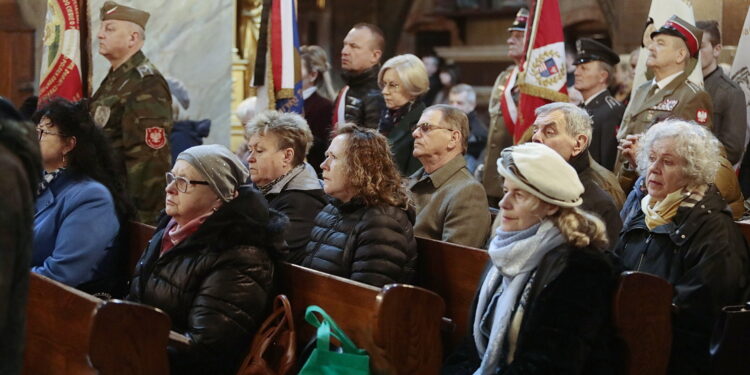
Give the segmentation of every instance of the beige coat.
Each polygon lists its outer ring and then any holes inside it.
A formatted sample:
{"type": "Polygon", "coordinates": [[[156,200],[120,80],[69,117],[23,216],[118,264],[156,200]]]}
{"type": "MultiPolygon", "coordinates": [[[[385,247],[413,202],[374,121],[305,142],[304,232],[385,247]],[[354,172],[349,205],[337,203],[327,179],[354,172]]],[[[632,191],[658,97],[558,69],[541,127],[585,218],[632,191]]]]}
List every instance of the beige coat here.
{"type": "Polygon", "coordinates": [[[480,183],[475,180],[466,167],[466,162],[462,155],[458,155],[446,164],[431,174],[426,174],[423,167],[411,176],[408,185],[415,203],[417,216],[414,231],[414,235],[482,249],[487,239],[490,228],[490,214],[485,190],[480,183]]]}

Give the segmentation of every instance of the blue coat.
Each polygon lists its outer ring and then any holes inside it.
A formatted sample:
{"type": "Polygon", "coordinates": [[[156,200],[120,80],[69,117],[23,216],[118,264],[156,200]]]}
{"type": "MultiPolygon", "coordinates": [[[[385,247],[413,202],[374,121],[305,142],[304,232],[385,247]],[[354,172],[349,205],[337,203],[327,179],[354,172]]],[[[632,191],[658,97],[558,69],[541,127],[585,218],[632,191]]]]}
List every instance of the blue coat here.
{"type": "MultiPolygon", "coordinates": [[[[35,207],[32,271],[74,287],[80,287],[84,284],[113,285],[106,281],[117,277],[117,241],[120,225],[111,193],[104,185],[89,178],[77,180],[63,171],[37,199],[35,207]]],[[[91,292],[109,292],[108,286],[97,290],[85,290],[91,292]]]]}

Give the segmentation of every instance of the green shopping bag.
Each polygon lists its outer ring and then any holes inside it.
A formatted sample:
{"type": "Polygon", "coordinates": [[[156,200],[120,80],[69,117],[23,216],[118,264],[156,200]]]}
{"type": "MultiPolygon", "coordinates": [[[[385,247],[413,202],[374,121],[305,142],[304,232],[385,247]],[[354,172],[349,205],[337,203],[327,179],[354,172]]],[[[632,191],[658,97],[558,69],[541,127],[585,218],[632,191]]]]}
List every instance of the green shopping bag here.
{"type": "Polygon", "coordinates": [[[369,375],[369,357],[365,350],[357,348],[345,333],[339,328],[335,322],[323,309],[316,305],[309,305],[306,311],[305,320],[317,329],[316,347],[298,374],[303,375],[369,375]],[[342,352],[330,351],[330,336],[335,337],[341,344],[342,352]],[[316,313],[320,314],[322,320],[317,317],[316,313]]]}

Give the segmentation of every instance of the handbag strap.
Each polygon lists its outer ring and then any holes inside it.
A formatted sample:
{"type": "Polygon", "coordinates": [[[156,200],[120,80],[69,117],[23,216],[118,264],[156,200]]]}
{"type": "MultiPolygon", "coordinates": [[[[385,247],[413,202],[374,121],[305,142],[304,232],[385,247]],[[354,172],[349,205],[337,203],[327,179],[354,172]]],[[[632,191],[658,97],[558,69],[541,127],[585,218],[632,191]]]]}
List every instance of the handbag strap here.
{"type": "MultiPolygon", "coordinates": [[[[328,336],[332,335],[340,342],[345,353],[360,354],[366,353],[365,351],[356,347],[356,346],[351,340],[338,326],[332,318],[320,307],[316,305],[309,305],[306,311],[305,318],[307,322],[318,329],[318,340],[319,338],[318,348],[320,345],[321,327],[326,323],[323,329],[323,335],[327,329],[328,331],[328,335],[326,335],[326,341],[328,341],[328,336]],[[316,313],[321,315],[322,319],[320,319],[316,313]]],[[[325,350],[329,350],[328,343],[326,342],[325,350]]]]}

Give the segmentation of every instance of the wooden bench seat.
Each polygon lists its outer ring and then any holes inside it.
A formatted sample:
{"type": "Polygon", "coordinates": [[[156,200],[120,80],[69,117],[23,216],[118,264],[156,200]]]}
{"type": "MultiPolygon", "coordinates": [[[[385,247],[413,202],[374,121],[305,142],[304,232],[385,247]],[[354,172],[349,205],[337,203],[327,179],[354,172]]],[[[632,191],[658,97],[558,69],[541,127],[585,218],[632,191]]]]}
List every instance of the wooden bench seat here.
{"type": "Polygon", "coordinates": [[[104,301],[35,273],[30,273],[24,360],[24,374],[169,374],[169,368],[166,349],[170,324],[169,317],[159,310],[143,305],[117,300],[104,301]]]}

